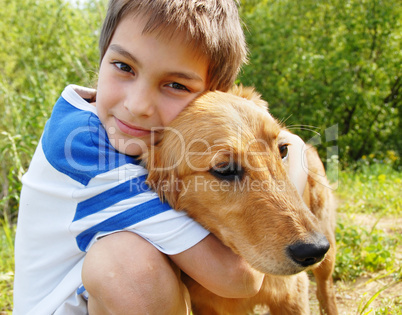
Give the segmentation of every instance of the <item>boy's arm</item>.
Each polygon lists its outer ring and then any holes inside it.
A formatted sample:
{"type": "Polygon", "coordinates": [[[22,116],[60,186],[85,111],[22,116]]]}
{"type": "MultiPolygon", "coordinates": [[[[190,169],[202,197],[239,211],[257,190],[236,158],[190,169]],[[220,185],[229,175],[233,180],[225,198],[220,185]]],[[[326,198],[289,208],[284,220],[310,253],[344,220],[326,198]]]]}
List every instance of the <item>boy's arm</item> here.
{"type": "Polygon", "coordinates": [[[169,256],[174,263],[188,275],[200,284],[212,292],[220,296],[228,298],[244,298],[254,296],[260,290],[264,276],[265,275],[255,270],[241,257],[233,253],[231,249],[222,244],[213,234],[210,234],[197,244],[189,249],[179,254],[169,256]]]}

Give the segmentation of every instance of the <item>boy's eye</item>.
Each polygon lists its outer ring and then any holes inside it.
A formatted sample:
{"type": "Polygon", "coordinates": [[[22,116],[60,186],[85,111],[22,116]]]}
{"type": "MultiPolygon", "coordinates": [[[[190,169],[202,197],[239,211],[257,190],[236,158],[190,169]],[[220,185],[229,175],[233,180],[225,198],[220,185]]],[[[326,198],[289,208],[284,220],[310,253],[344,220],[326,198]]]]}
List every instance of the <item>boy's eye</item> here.
{"type": "Polygon", "coordinates": [[[124,72],[128,72],[133,73],[133,72],[132,68],[128,65],[122,62],[113,62],[114,65],[119,69],[124,72]]]}
{"type": "Polygon", "coordinates": [[[187,87],[183,85],[176,82],[171,82],[173,83],[168,84],[168,86],[174,89],[186,91],[189,91],[187,87]]]}

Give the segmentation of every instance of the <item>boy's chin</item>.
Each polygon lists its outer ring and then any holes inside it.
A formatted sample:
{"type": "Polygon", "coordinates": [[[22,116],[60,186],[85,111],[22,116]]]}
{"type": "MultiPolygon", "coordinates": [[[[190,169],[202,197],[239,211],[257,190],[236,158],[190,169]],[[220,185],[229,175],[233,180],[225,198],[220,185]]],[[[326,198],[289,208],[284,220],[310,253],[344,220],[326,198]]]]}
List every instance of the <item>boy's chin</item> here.
{"type": "Polygon", "coordinates": [[[126,140],[120,139],[116,140],[114,139],[110,139],[110,142],[113,147],[119,152],[130,156],[138,156],[148,151],[148,146],[147,142],[140,139],[134,139],[126,140]]]}

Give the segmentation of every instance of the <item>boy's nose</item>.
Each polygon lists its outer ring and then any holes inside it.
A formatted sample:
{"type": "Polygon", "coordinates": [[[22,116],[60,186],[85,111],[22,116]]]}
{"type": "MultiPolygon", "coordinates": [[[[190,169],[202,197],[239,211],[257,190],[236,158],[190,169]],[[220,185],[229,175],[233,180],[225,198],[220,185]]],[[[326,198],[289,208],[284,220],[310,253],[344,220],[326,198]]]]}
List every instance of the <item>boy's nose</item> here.
{"type": "Polygon", "coordinates": [[[124,104],[125,108],[134,116],[152,116],[155,111],[155,107],[153,99],[152,94],[149,88],[143,87],[140,87],[129,90],[127,94],[124,104]]]}

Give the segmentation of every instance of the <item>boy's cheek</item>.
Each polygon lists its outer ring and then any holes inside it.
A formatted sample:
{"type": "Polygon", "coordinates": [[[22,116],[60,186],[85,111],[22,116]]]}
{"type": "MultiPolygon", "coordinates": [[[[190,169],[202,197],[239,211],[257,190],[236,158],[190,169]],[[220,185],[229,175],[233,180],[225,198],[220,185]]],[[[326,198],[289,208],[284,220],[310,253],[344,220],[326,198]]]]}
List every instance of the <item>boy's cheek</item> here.
{"type": "Polygon", "coordinates": [[[171,102],[171,104],[167,104],[166,109],[161,115],[163,126],[168,126],[181,112],[182,111],[195,99],[195,97],[191,97],[181,102],[171,102]]]}

